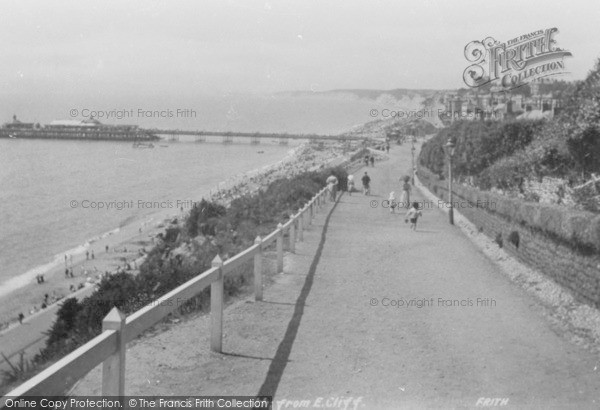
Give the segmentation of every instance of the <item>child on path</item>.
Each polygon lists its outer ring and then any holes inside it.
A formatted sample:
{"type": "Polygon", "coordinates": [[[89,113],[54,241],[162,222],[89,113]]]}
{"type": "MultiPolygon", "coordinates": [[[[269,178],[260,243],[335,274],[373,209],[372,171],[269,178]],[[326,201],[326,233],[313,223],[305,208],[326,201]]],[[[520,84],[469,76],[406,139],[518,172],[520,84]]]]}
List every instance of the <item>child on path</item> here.
{"type": "Polygon", "coordinates": [[[396,202],[395,193],[396,192],[392,191],[389,196],[388,200],[388,204],[390,211],[390,213],[395,213],[395,208],[397,204],[396,202]]]}
{"type": "Polygon", "coordinates": [[[422,214],[420,210],[419,212],[419,206],[418,202],[413,202],[411,207],[408,211],[406,215],[405,222],[406,223],[410,220],[411,226],[410,224],[410,228],[414,231],[416,231],[417,223],[418,218],[423,215],[422,214]]]}

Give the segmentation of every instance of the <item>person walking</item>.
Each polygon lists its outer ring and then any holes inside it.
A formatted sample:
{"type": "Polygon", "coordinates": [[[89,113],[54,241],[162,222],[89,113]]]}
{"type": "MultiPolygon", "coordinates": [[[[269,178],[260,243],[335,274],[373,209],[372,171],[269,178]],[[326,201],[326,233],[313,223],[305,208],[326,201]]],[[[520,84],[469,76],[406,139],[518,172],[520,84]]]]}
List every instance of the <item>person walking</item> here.
{"type": "Polygon", "coordinates": [[[328,177],[326,181],[328,190],[329,190],[330,196],[331,201],[334,202],[336,201],[337,191],[338,180],[336,176],[332,174],[332,175],[328,177]]]}
{"type": "Polygon", "coordinates": [[[351,173],[347,178],[347,187],[348,193],[351,197],[352,192],[354,189],[354,177],[351,173]]]}
{"type": "Polygon", "coordinates": [[[402,187],[402,191],[400,201],[400,202],[404,208],[405,206],[408,210],[410,206],[410,200],[411,186],[409,182],[410,181],[410,177],[406,176],[401,179],[402,187]]]}
{"type": "Polygon", "coordinates": [[[374,164],[375,160],[373,155],[371,155],[370,158],[370,163],[373,168],[374,166],[374,164]]]}
{"type": "Polygon", "coordinates": [[[365,172],[362,178],[361,179],[363,185],[363,189],[364,195],[369,195],[370,193],[370,183],[371,179],[368,175],[366,171],[365,172]]]}

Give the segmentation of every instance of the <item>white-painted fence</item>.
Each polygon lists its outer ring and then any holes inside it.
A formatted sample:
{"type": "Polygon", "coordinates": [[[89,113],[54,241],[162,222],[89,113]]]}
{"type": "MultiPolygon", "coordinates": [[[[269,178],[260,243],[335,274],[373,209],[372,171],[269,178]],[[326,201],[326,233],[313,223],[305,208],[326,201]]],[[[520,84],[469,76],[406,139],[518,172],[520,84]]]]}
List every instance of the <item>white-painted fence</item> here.
{"type": "Polygon", "coordinates": [[[16,399],[32,396],[59,396],[96,366],[103,362],[102,396],[124,396],[126,349],[126,344],[157,323],[179,307],[182,303],[196,296],[208,286],[211,285],[211,326],[210,349],[216,352],[222,352],[223,298],[223,277],[253,258],[254,262],[254,286],[255,300],[260,301],[263,297],[262,274],[262,255],[265,248],[275,241],[277,254],[277,272],[283,272],[283,238],[285,232],[289,232],[289,252],[295,252],[295,240],[303,241],[303,232],[326,200],[328,191],[325,187],[295,215],[283,225],[279,224],[276,230],[264,238],[257,237],[254,245],[224,262],[216,255],[211,268],[169,292],[150,304],[127,317],[115,307],[103,320],[103,332],[99,335],[7,394],[0,402],[0,408],[4,407],[7,398],[16,399]]]}

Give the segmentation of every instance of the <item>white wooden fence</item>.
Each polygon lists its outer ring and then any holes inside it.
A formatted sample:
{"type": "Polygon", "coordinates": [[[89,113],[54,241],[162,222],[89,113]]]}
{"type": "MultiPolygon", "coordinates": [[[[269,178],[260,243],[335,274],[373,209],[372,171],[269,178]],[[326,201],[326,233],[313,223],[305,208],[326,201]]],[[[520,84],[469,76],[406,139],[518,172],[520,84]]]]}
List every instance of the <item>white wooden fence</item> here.
{"type": "Polygon", "coordinates": [[[222,352],[223,299],[223,277],[246,262],[254,259],[254,286],[255,300],[260,301],[263,297],[262,272],[263,250],[276,241],[277,261],[277,272],[283,272],[283,238],[285,232],[289,232],[289,252],[295,252],[295,240],[303,241],[303,231],[312,221],[317,211],[326,201],[328,191],[325,187],[295,215],[285,224],[279,224],[276,230],[264,238],[257,237],[254,245],[224,262],[217,255],[213,261],[210,269],[174,289],[157,300],[127,317],[115,307],[109,313],[103,320],[102,333],[10,392],[0,400],[0,408],[4,407],[7,398],[16,399],[32,396],[62,396],[66,390],[102,362],[102,396],[124,396],[126,349],[126,344],[167,316],[185,301],[191,299],[210,285],[211,289],[211,326],[210,349],[216,352],[222,352]]]}

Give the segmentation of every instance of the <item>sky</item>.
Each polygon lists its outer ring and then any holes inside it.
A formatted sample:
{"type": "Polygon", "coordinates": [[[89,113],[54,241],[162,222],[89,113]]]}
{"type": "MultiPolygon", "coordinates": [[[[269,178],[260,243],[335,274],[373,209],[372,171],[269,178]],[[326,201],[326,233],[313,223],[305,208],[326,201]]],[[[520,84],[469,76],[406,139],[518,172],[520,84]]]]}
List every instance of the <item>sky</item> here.
{"type": "Polygon", "coordinates": [[[566,61],[566,69],[572,73],[567,79],[583,79],[600,55],[600,6],[593,1],[430,1],[326,0],[276,1],[272,0],[174,1],[5,1],[0,2],[0,49],[3,53],[0,68],[0,90],[5,100],[0,106],[0,116],[16,110],[31,111],[35,117],[44,106],[50,111],[83,104],[100,106],[135,105],[142,101],[189,101],[207,96],[217,98],[235,94],[268,94],[291,90],[322,91],[336,89],[388,89],[403,88],[449,89],[463,87],[462,74],[468,64],[464,56],[464,47],[469,42],[491,36],[502,42],[544,28],[557,27],[559,31],[555,38],[559,46],[572,52],[573,56],[566,61]]]}

